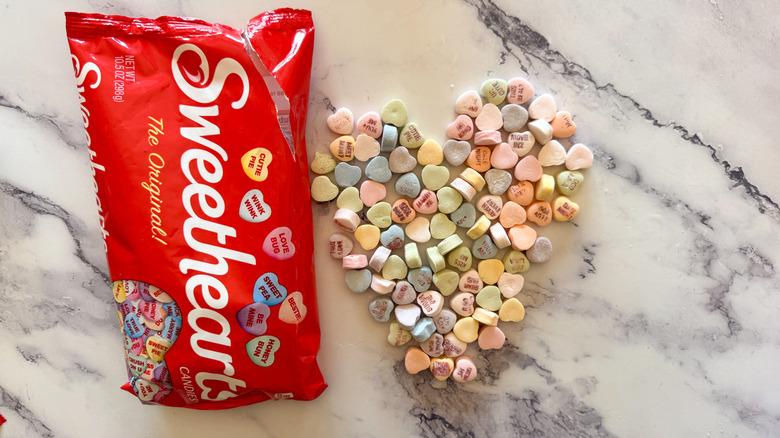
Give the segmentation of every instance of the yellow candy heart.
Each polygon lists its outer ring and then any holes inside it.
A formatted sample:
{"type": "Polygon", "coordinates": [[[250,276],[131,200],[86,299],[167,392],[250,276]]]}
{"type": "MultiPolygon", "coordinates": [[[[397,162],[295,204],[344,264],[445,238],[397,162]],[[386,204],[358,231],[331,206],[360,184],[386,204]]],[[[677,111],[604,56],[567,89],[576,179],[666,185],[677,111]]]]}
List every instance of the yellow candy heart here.
{"type": "Polygon", "coordinates": [[[370,250],[376,248],[379,242],[380,238],[380,229],[373,225],[364,224],[360,226],[355,230],[354,235],[355,239],[360,243],[361,247],[365,250],[370,250]]]}
{"type": "Polygon", "coordinates": [[[250,179],[260,182],[265,180],[268,176],[268,167],[272,161],[272,155],[270,151],[264,148],[256,148],[247,152],[241,159],[242,166],[245,172],[250,179]]]}
{"type": "Polygon", "coordinates": [[[436,141],[431,139],[422,144],[418,151],[417,158],[418,163],[423,166],[428,165],[440,165],[443,160],[443,151],[440,145],[436,141]]]}
{"type": "Polygon", "coordinates": [[[164,356],[170,348],[171,344],[169,341],[165,340],[153,335],[148,338],[145,345],[146,351],[150,359],[156,362],[160,362],[164,356]]]}
{"type": "Polygon", "coordinates": [[[471,317],[465,317],[458,320],[453,328],[453,332],[458,339],[466,343],[472,343],[478,339],[479,322],[471,317]]]}
{"type": "Polygon", "coordinates": [[[499,311],[498,315],[500,320],[506,322],[518,322],[523,319],[525,315],[525,311],[524,307],[520,301],[515,298],[510,298],[504,302],[499,311]]]}

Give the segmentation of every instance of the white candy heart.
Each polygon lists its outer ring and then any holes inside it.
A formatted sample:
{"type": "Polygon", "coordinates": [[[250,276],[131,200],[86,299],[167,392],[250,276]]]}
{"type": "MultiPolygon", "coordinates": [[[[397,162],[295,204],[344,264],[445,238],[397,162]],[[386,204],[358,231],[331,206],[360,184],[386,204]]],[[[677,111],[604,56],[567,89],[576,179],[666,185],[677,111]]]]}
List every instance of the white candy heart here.
{"type": "Polygon", "coordinates": [[[475,123],[478,129],[484,131],[499,130],[503,125],[503,117],[499,108],[495,105],[490,103],[483,106],[482,110],[476,118],[475,123]]]}
{"type": "Polygon", "coordinates": [[[406,330],[411,330],[420,318],[421,314],[421,309],[415,304],[399,305],[395,307],[394,312],[395,317],[399,325],[406,330]]]}
{"type": "Polygon", "coordinates": [[[354,126],[354,120],[352,112],[346,108],[341,108],[327,118],[327,124],[329,128],[332,131],[337,134],[346,135],[351,134],[354,126]]]}
{"type": "Polygon", "coordinates": [[[482,108],[482,100],[478,92],[473,90],[471,90],[463,93],[457,100],[455,106],[456,113],[467,115],[471,117],[477,117],[482,108]]]}

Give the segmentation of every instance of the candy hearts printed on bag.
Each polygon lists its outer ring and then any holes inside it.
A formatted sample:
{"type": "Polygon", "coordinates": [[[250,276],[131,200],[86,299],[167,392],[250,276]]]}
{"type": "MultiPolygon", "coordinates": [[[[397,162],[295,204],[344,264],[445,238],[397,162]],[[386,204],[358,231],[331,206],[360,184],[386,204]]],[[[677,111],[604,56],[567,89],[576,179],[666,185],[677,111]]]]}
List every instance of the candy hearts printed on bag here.
{"type": "Polygon", "coordinates": [[[150,359],[156,362],[160,362],[171,347],[171,343],[164,339],[155,335],[148,337],[146,344],[146,349],[150,359]]]}
{"type": "Polygon", "coordinates": [[[159,331],[160,336],[171,343],[175,342],[181,331],[182,323],[182,319],[171,316],[165,317],[162,330],[159,331]]]}
{"type": "Polygon", "coordinates": [[[241,159],[242,166],[247,176],[254,181],[263,182],[268,176],[268,167],[273,159],[271,152],[264,148],[256,148],[245,153],[241,159]]]}
{"type": "Polygon", "coordinates": [[[286,288],[279,283],[278,275],[269,272],[262,275],[257,279],[254,287],[253,300],[258,303],[263,303],[269,306],[272,306],[281,303],[287,296],[288,292],[286,288]]]}
{"type": "Polygon", "coordinates": [[[259,223],[268,219],[271,215],[271,209],[269,205],[264,202],[263,193],[257,189],[253,189],[246,193],[242,200],[239,212],[239,216],[244,220],[255,223],[259,223]]]}
{"type": "Polygon", "coordinates": [[[265,335],[251,339],[246,345],[246,351],[252,361],[259,366],[264,367],[271,366],[275,360],[275,353],[280,347],[280,342],[278,338],[269,335],[265,335]]]}
{"type": "Polygon", "coordinates": [[[263,244],[263,251],[269,256],[278,260],[285,260],[291,258],[295,253],[295,246],[292,242],[292,231],[287,227],[278,227],[267,236],[263,244]]]}
{"type": "Polygon", "coordinates": [[[279,319],[288,324],[298,324],[304,320],[307,314],[307,308],[303,302],[303,295],[299,292],[293,292],[286,298],[280,307],[279,312],[279,319]]]}
{"type": "Polygon", "coordinates": [[[240,326],[248,333],[258,336],[264,334],[267,329],[267,320],[271,312],[269,306],[263,303],[251,303],[238,311],[236,317],[240,326]]]}

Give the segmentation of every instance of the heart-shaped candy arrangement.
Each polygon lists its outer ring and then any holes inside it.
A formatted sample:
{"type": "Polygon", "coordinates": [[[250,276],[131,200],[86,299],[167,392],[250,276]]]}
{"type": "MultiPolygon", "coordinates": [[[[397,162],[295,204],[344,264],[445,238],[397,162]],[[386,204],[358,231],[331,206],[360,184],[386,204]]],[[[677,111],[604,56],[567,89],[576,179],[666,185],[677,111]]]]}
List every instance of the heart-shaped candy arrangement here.
{"type": "Polygon", "coordinates": [[[369,314],[378,322],[389,323],[388,343],[395,346],[417,343],[406,350],[405,367],[412,375],[427,369],[439,380],[471,381],[477,377],[477,366],[465,353],[474,342],[480,349],[499,349],[506,341],[498,323],[520,322],[526,311],[517,295],[523,290],[524,274],[534,264],[547,262],[553,255],[552,241],[538,234],[553,221],[564,222],[576,218],[580,207],[572,198],[585,180],[581,171],[593,164],[593,153],[581,143],[568,146],[577,128],[569,112],[559,111],[551,94],[534,97],[533,85],[521,77],[509,80],[489,79],[479,89],[465,92],[455,102],[455,120],[444,129],[448,138],[441,147],[436,140],[426,138],[417,123],[409,123],[406,105],[399,99],[388,102],[380,113],[368,112],[355,121],[351,111],[343,107],[327,118],[327,125],[338,136],[330,145],[331,155],[316,153],[310,169],[317,174],[311,186],[312,198],[319,202],[337,201],[334,223],[342,230],[330,236],[330,256],[341,260],[348,289],[359,294],[371,289],[377,295],[368,305],[369,314]],[[356,126],[358,138],[351,137],[356,126]]]}

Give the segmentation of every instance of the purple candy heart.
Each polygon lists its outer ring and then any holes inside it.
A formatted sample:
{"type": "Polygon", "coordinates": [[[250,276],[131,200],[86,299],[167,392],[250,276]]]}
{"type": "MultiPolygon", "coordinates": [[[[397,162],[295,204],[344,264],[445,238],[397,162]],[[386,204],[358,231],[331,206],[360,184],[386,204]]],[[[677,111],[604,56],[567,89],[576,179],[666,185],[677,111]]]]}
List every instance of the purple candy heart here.
{"type": "Polygon", "coordinates": [[[151,302],[155,301],[155,298],[151,295],[148,284],[143,282],[138,282],[138,289],[142,300],[146,302],[151,302]]]}
{"type": "Polygon", "coordinates": [[[237,319],[240,326],[247,332],[254,335],[261,335],[265,333],[267,329],[267,320],[271,312],[269,306],[264,303],[251,303],[237,312],[237,319]]]}

